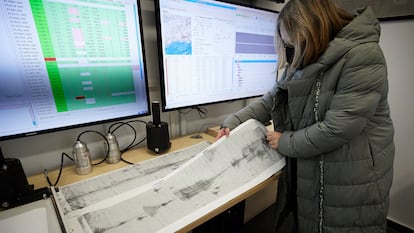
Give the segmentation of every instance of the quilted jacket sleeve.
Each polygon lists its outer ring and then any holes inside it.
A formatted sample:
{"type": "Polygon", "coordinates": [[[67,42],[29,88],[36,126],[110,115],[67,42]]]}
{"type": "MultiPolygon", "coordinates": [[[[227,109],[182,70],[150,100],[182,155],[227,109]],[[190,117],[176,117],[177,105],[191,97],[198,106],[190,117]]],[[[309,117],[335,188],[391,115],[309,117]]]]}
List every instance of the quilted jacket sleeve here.
{"type": "MultiPolygon", "coordinates": [[[[386,103],[386,98],[388,90],[386,65],[382,53],[375,43],[370,43],[357,46],[349,51],[342,59],[329,70],[325,74],[322,81],[322,86],[320,98],[322,103],[327,105],[320,108],[326,110],[320,113],[322,121],[296,131],[285,131],[282,136],[279,143],[279,151],[285,155],[295,157],[305,157],[312,156],[332,151],[339,148],[367,129],[370,123],[377,125],[382,123],[373,121],[384,119],[380,117],[375,118],[375,115],[379,116],[387,113],[381,111],[381,102],[386,103]]],[[[294,102],[289,104],[294,107],[294,102]]]]}

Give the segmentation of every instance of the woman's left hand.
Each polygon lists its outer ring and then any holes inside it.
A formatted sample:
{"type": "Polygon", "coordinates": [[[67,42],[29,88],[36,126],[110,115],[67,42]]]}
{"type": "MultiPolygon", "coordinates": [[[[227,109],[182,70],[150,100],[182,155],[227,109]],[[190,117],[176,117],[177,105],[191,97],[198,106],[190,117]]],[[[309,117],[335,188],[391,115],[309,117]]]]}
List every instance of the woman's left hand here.
{"type": "Polygon", "coordinates": [[[266,134],[266,140],[270,143],[268,144],[272,147],[270,148],[276,149],[278,148],[279,140],[282,134],[282,133],[275,131],[268,131],[266,134]]]}

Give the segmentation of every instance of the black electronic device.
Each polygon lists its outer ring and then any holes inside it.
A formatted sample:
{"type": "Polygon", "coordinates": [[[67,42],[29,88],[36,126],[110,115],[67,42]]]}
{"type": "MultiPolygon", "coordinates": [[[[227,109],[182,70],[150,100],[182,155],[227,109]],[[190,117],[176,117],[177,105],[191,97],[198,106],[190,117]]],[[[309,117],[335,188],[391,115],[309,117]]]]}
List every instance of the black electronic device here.
{"type": "Polygon", "coordinates": [[[160,110],[160,105],[159,101],[153,101],[152,104],[153,123],[155,125],[157,125],[161,123],[160,110]]]}
{"type": "Polygon", "coordinates": [[[153,121],[149,121],[146,126],[147,140],[147,148],[150,150],[156,152],[154,153],[159,153],[168,149],[172,146],[170,141],[169,134],[168,123],[166,122],[161,121],[160,116],[160,105],[158,101],[153,101],[152,104],[153,121]]]}
{"type": "Polygon", "coordinates": [[[0,209],[5,209],[14,207],[20,205],[35,201],[50,195],[49,188],[42,188],[34,191],[34,185],[30,185],[27,180],[25,173],[21,164],[20,160],[15,158],[4,158],[1,148],[0,149],[0,191],[0,202],[1,206],[0,209]]]}

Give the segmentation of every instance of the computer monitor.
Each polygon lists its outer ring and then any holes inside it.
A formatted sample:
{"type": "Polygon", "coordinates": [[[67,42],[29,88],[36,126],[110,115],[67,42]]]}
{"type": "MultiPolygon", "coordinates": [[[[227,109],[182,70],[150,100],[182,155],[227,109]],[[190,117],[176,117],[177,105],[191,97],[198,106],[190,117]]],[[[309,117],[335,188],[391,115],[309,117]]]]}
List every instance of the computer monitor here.
{"type": "Polygon", "coordinates": [[[160,59],[162,110],[167,111],[221,102],[261,96],[273,86],[276,80],[278,63],[275,42],[276,24],[278,12],[270,10],[219,1],[205,0],[156,0],[155,8],[157,17],[158,44],[160,59]]]}
{"type": "Polygon", "coordinates": [[[129,118],[150,115],[148,87],[145,63],[140,6],[138,0],[32,0],[0,1],[0,140],[37,134],[47,132],[129,118]]]}

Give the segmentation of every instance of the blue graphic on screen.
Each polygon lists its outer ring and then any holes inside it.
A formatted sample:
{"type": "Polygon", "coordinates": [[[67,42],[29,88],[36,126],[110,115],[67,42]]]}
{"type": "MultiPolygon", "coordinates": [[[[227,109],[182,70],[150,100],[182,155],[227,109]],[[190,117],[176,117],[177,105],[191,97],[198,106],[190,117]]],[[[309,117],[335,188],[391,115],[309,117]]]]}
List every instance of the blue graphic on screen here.
{"type": "Polygon", "coordinates": [[[165,47],[165,53],[168,55],[191,55],[192,53],[192,46],[191,42],[179,41],[174,41],[165,47]]]}
{"type": "Polygon", "coordinates": [[[166,15],[163,19],[163,33],[165,44],[165,54],[170,55],[192,55],[191,30],[191,17],[174,15],[166,15]]]}

